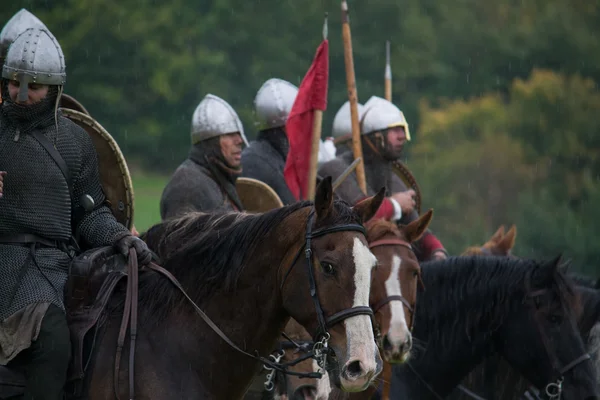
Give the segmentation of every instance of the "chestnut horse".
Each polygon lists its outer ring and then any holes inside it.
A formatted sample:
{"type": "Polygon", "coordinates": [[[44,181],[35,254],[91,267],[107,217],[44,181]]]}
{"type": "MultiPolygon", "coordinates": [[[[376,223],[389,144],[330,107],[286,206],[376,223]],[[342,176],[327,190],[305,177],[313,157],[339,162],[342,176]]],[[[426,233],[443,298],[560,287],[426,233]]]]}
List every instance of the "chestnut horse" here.
{"type": "MultiPolygon", "coordinates": [[[[381,370],[381,360],[375,343],[368,304],[371,271],[377,261],[368,248],[362,224],[373,216],[382,202],[383,191],[353,207],[341,201],[333,201],[331,178],[326,178],[319,184],[314,202],[301,202],[261,214],[228,213],[216,214],[193,213],[153,226],[145,236],[149,245],[162,259],[166,269],[174,275],[188,294],[189,299],[168,280],[153,271],[139,275],[139,323],[136,349],[135,390],[138,399],[208,398],[213,399],[240,399],[261,365],[252,354],[267,355],[275,346],[279,335],[291,316],[310,332],[314,340],[328,345],[341,366],[339,378],[343,389],[356,391],[365,389],[381,370]],[[227,342],[199,316],[192,302],[204,311],[231,342],[227,342]],[[234,344],[246,353],[234,349],[234,344]]],[[[107,321],[105,333],[98,339],[95,364],[91,373],[90,399],[113,399],[118,386],[121,399],[128,394],[128,359],[124,356],[117,382],[113,378],[116,345],[122,311],[123,297],[121,292],[119,301],[111,303],[113,310],[107,321]]]]}
{"type": "Polygon", "coordinates": [[[468,247],[461,255],[465,256],[472,255],[499,256],[512,256],[512,250],[515,244],[516,239],[517,229],[515,225],[512,225],[508,232],[505,233],[503,224],[498,229],[487,242],[480,246],[476,246],[468,247]]]}
{"type": "MultiPolygon", "coordinates": [[[[420,275],[419,264],[410,244],[417,241],[427,229],[434,213],[430,210],[407,226],[399,226],[394,223],[383,220],[372,220],[367,223],[367,240],[378,261],[377,267],[373,270],[369,303],[375,313],[375,323],[380,351],[384,360],[384,371],[386,367],[391,371],[390,363],[402,363],[408,359],[412,341],[410,331],[416,306],[417,288],[420,275]]],[[[289,376],[280,378],[276,383],[274,398],[295,400],[310,399],[322,400],[330,398],[341,399],[369,399],[376,391],[381,379],[361,393],[345,393],[330,384],[330,380],[325,376],[321,379],[299,379],[289,376]]],[[[301,346],[311,339],[309,335],[291,321],[286,328],[286,334],[301,346]]],[[[285,342],[292,351],[286,351],[284,359],[290,361],[297,359],[302,353],[300,346],[289,346],[289,342],[285,342]]],[[[316,371],[316,365],[309,360],[299,364],[293,369],[297,372],[309,372],[316,371]]]]}

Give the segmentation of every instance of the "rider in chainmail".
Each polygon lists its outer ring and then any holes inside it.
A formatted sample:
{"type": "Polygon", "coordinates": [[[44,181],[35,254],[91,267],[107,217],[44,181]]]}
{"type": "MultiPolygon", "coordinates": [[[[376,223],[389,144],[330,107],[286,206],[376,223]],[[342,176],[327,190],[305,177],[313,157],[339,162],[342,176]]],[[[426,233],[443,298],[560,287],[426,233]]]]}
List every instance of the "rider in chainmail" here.
{"type": "Polygon", "coordinates": [[[284,177],[284,170],[289,149],[289,143],[285,128],[286,122],[298,92],[298,88],[289,82],[274,78],[266,81],[259,90],[254,101],[256,115],[261,127],[256,139],[242,153],[243,176],[256,179],[269,185],[277,194],[284,205],[295,203],[295,198],[288,187],[284,177]]]}
{"type": "MultiPolygon", "coordinates": [[[[407,123],[402,112],[390,102],[374,95],[364,106],[364,110],[361,122],[361,136],[365,174],[367,185],[367,191],[366,196],[359,187],[355,172],[341,183],[335,194],[351,204],[355,204],[368,196],[374,195],[377,191],[383,187],[387,188],[386,197],[375,217],[393,221],[402,224],[407,224],[419,218],[418,213],[415,209],[414,192],[408,189],[402,180],[393,172],[392,161],[398,159],[405,141],[410,139],[407,123]],[[389,140],[392,133],[396,136],[394,144],[389,140]]],[[[415,244],[415,251],[420,261],[447,257],[447,253],[440,241],[428,230],[415,244]]],[[[320,176],[332,176],[335,180],[354,161],[354,155],[350,148],[332,160],[321,165],[318,172],[320,176]]],[[[346,114],[349,119],[349,106],[346,114]]],[[[340,110],[343,115],[346,111],[340,110]]]]}
{"type": "Polygon", "coordinates": [[[243,211],[243,206],[236,190],[235,182],[242,172],[241,160],[242,144],[247,143],[241,122],[237,114],[229,104],[219,97],[209,94],[199,103],[193,115],[191,135],[192,146],[188,157],[176,170],[163,191],[160,203],[161,219],[169,219],[193,211],[211,212],[216,210],[227,211],[243,211]]]}
{"type": "Polygon", "coordinates": [[[9,48],[2,71],[1,89],[4,100],[0,107],[0,169],[2,182],[0,204],[0,270],[2,277],[0,288],[0,364],[24,371],[26,379],[25,399],[61,399],[70,355],[70,340],[64,308],[63,293],[71,259],[75,253],[73,237],[78,237],[82,249],[111,245],[126,256],[131,247],[136,248],[141,266],[150,261],[151,254],[144,242],[137,238],[115,219],[106,203],[99,178],[97,156],[91,139],[84,130],[60,114],[57,105],[66,77],[63,53],[54,36],[45,29],[29,28],[19,35],[9,48]]]}

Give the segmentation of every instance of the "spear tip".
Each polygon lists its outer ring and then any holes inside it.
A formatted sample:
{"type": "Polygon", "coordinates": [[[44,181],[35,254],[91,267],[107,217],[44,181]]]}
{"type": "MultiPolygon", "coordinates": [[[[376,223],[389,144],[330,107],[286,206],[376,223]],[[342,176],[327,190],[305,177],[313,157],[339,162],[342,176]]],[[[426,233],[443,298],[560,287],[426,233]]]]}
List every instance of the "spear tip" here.
{"type": "Polygon", "coordinates": [[[323,30],[323,40],[327,40],[328,36],[328,12],[325,12],[323,30]]]}

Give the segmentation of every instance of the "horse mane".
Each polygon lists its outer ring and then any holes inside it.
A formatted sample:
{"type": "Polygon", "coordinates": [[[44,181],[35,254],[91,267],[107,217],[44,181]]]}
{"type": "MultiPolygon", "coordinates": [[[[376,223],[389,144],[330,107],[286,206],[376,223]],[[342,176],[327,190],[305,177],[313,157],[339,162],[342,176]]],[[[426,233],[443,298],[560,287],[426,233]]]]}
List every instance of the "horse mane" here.
{"type": "Polygon", "coordinates": [[[436,349],[432,354],[445,354],[444,348],[454,348],[464,341],[465,333],[471,341],[476,334],[491,335],[510,317],[513,310],[522,306],[525,294],[524,282],[526,274],[533,268],[531,282],[534,287],[548,288],[560,301],[575,307],[577,303],[577,297],[572,282],[559,269],[550,277],[545,262],[528,259],[514,259],[503,257],[462,256],[449,258],[446,260],[422,263],[422,274],[426,287],[425,292],[419,294],[419,308],[422,312],[417,312],[415,324],[417,331],[427,332],[427,345],[436,349]],[[488,331],[481,332],[482,326],[490,327],[488,331]]]}
{"type": "MultiPolygon", "coordinates": [[[[256,257],[256,253],[265,243],[265,237],[289,216],[297,211],[314,204],[305,200],[260,214],[232,212],[203,213],[199,212],[188,213],[178,218],[165,221],[150,228],[145,235],[148,246],[157,253],[165,268],[175,276],[185,288],[189,296],[196,300],[206,300],[217,292],[235,290],[237,282],[247,264],[256,257]]],[[[161,321],[169,311],[179,306],[183,297],[165,277],[153,273],[141,275],[139,283],[139,300],[148,311],[149,320],[161,321]]],[[[338,200],[334,202],[333,210],[314,229],[327,225],[355,223],[362,224],[360,218],[347,203],[338,200]]],[[[304,225],[293,228],[304,230],[304,225]]]]}
{"type": "Polygon", "coordinates": [[[393,235],[397,237],[401,237],[401,233],[399,228],[395,223],[382,219],[373,219],[366,223],[365,227],[367,231],[366,239],[370,243],[380,239],[388,235],[393,235]]]}

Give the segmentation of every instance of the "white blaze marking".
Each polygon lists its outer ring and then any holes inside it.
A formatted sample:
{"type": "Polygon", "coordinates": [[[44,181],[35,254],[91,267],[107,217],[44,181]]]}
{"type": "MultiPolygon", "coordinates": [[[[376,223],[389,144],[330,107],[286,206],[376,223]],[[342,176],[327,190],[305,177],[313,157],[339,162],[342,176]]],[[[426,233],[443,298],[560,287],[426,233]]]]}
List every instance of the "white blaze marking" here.
{"type": "MultiPolygon", "coordinates": [[[[346,319],[344,322],[346,331],[347,343],[347,354],[348,360],[360,360],[366,371],[374,371],[376,368],[376,358],[375,353],[376,349],[370,317],[366,315],[359,315],[346,319]]],[[[369,305],[369,300],[371,276],[372,268],[376,265],[377,259],[365,245],[357,238],[354,239],[353,254],[355,266],[355,274],[354,276],[355,288],[353,307],[369,305]]]]}
{"type": "MultiPolygon", "coordinates": [[[[322,378],[317,380],[316,391],[316,396],[315,400],[327,400],[331,391],[330,381],[328,373],[326,371],[322,371],[322,378]]],[[[319,372],[319,367],[316,361],[313,358],[313,372],[319,372]]]]}
{"type": "MultiPolygon", "coordinates": [[[[394,344],[400,345],[406,341],[409,330],[406,321],[403,304],[399,301],[392,301],[388,303],[391,309],[391,314],[390,329],[388,333],[388,339],[394,344]]],[[[386,292],[388,296],[402,296],[399,275],[401,260],[397,255],[394,255],[392,259],[392,265],[391,272],[385,283],[386,292]]]]}

